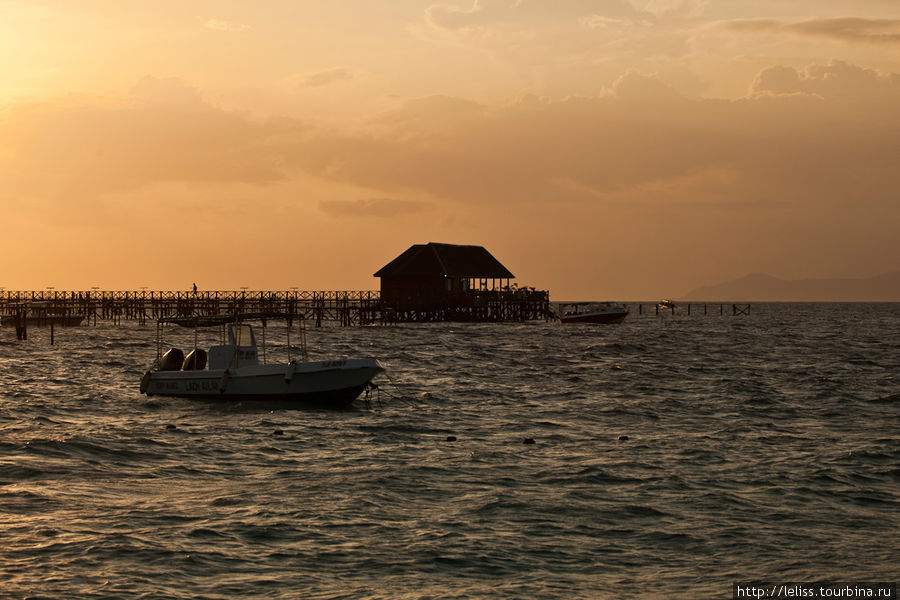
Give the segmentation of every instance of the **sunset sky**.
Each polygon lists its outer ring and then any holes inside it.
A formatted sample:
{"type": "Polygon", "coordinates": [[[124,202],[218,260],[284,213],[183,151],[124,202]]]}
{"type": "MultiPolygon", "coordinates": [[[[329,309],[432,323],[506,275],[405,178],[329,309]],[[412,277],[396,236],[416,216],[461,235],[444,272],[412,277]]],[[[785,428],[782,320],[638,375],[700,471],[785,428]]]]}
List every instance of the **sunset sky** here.
{"type": "Polygon", "coordinates": [[[553,299],[656,299],[760,271],[782,278],[869,276],[900,269],[900,3],[896,0],[342,0],[210,0],[206,1],[0,0],[0,198],[2,218],[0,285],[7,289],[188,289],[194,281],[202,289],[378,289],[373,273],[414,243],[439,242],[484,245],[517,276],[517,283],[551,290],[553,299]]]}

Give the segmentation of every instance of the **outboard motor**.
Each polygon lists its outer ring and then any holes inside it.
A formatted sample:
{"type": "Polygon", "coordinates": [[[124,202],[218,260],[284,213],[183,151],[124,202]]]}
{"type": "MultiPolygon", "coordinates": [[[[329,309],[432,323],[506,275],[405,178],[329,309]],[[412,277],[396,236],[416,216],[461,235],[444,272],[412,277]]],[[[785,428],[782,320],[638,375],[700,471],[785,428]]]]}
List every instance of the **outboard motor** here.
{"type": "Polygon", "coordinates": [[[184,361],[184,354],[182,350],[177,348],[172,348],[160,357],[158,365],[158,371],[176,371],[180,370],[184,361]]]}
{"type": "Polygon", "coordinates": [[[207,361],[207,353],[203,349],[195,348],[188,353],[183,362],[182,369],[186,371],[195,370],[201,370],[205,369],[207,361]]]}

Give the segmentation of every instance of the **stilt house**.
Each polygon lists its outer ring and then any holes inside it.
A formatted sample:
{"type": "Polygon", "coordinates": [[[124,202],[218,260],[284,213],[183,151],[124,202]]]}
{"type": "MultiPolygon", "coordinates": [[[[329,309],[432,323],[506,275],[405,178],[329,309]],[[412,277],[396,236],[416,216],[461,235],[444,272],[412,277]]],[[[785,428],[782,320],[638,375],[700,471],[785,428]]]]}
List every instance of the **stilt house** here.
{"type": "Polygon", "coordinates": [[[432,242],[414,245],[374,274],[381,279],[381,300],[389,305],[402,307],[438,305],[466,303],[465,298],[475,292],[508,290],[513,274],[490,254],[484,247],[471,245],[456,245],[432,242]]]}

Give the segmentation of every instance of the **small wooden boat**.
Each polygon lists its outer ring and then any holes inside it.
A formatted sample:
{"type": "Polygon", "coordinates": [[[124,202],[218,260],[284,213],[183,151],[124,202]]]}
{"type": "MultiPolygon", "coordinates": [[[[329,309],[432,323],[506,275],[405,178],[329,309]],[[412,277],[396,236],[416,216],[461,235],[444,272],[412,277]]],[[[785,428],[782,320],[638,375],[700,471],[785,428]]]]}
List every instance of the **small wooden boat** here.
{"type": "Polygon", "coordinates": [[[657,308],[661,310],[673,310],[677,308],[677,304],[673,301],[668,299],[664,299],[658,303],[657,308]]]}
{"type": "Polygon", "coordinates": [[[613,302],[580,302],[560,304],[560,319],[562,323],[617,323],[623,321],[629,314],[628,308],[621,303],[613,302]]]}
{"type": "Polygon", "coordinates": [[[9,313],[0,318],[0,325],[7,327],[35,326],[40,327],[58,326],[69,327],[79,326],[84,320],[85,316],[72,313],[51,303],[40,301],[33,301],[18,305],[9,313]]]}

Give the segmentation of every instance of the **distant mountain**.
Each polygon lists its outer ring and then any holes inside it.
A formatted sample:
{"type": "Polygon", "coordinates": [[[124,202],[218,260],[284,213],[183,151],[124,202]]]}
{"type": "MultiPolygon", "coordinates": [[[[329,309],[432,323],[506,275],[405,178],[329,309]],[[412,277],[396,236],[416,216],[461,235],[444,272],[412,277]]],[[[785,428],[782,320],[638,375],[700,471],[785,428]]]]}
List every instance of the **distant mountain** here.
{"type": "Polygon", "coordinates": [[[784,280],[760,273],[751,274],[739,279],[714,285],[702,287],[689,292],[683,299],[694,300],[746,302],[775,301],[798,302],[808,301],[839,302],[871,301],[876,302],[900,302],[900,270],[865,279],[818,279],[784,280]]]}

